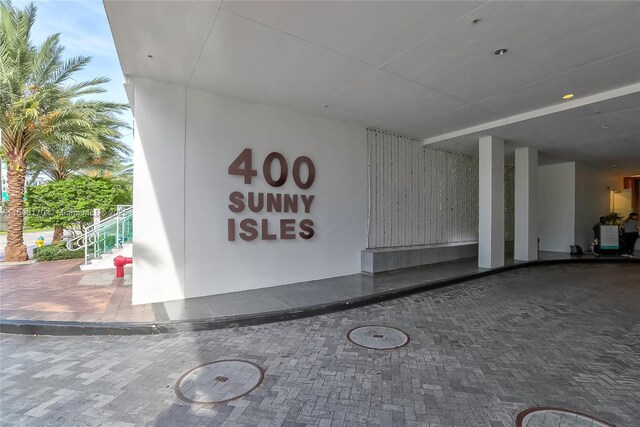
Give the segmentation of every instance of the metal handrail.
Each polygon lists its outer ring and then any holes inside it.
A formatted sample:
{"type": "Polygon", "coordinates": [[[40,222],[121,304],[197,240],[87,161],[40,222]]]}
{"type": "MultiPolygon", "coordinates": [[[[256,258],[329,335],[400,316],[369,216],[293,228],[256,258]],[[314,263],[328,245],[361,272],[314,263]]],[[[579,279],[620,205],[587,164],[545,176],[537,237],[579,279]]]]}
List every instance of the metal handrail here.
{"type": "Polygon", "coordinates": [[[130,212],[133,208],[131,205],[120,211],[115,213],[115,214],[108,217],[103,220],[100,220],[100,223],[96,224],[91,224],[85,228],[85,233],[94,231],[94,229],[98,227],[103,228],[113,224],[116,221],[130,212]]]}
{"type": "Polygon", "coordinates": [[[105,228],[112,225],[122,217],[129,213],[132,209],[132,207],[128,207],[120,212],[113,215],[103,220],[97,225],[93,224],[90,225],[85,228],[83,235],[77,237],[67,242],[67,248],[70,250],[77,250],[84,246],[84,244],[73,245],[74,242],[81,242],[86,236],[95,232],[96,227],[105,228]]]}
{"type": "Polygon", "coordinates": [[[129,205],[120,205],[117,212],[101,221],[97,224],[92,224],[86,227],[82,235],[69,241],[66,245],[67,249],[74,251],[84,249],[85,253],[85,264],[87,264],[89,256],[88,248],[93,245],[94,249],[94,257],[96,257],[98,252],[97,245],[101,230],[103,230],[114,225],[116,226],[116,238],[115,242],[117,246],[121,244],[120,229],[120,223],[132,215],[133,206],[129,205]]]}

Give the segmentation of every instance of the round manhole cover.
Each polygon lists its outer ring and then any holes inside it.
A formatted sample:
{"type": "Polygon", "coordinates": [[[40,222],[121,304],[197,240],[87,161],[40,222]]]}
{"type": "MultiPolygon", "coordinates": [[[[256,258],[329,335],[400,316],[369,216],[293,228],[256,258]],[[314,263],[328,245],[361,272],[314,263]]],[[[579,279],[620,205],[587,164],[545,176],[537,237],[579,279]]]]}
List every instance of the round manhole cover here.
{"type": "Polygon", "coordinates": [[[408,334],[396,328],[374,325],[356,327],[347,333],[347,338],[353,343],[364,348],[375,349],[396,349],[405,346],[410,340],[408,334]]]}
{"type": "Polygon", "coordinates": [[[612,424],[598,419],[589,415],[561,408],[543,407],[534,407],[521,412],[516,419],[516,427],[558,427],[563,426],[586,427],[616,427],[612,424]]]}
{"type": "Polygon", "coordinates": [[[264,372],[261,367],[252,362],[240,360],[220,360],[195,367],[184,374],[179,378],[175,386],[175,392],[179,398],[189,403],[206,404],[224,403],[245,396],[260,385],[264,377],[264,372]]]}

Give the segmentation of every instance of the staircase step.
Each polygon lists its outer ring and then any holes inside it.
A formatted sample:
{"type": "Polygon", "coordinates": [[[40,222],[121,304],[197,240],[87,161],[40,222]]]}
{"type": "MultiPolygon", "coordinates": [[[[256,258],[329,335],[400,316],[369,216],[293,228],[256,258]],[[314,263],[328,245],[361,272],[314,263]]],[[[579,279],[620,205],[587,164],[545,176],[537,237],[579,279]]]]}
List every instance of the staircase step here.
{"type": "Polygon", "coordinates": [[[85,265],[81,265],[81,270],[90,270],[115,269],[115,266],[113,264],[113,260],[115,257],[120,255],[128,257],[132,257],[132,244],[124,244],[122,248],[115,248],[108,252],[110,253],[102,253],[99,257],[91,259],[89,263],[85,265]]]}

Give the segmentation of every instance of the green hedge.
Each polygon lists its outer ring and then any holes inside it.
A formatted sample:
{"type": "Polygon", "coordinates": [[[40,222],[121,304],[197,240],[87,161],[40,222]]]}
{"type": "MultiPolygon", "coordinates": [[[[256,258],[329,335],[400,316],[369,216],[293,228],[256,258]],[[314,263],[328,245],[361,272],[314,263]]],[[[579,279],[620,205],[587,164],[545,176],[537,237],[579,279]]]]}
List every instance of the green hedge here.
{"type": "Polygon", "coordinates": [[[52,261],[69,259],[73,259],[84,258],[84,250],[71,251],[67,249],[65,245],[61,243],[62,244],[51,245],[47,245],[40,248],[34,248],[34,259],[37,261],[52,261]]]}

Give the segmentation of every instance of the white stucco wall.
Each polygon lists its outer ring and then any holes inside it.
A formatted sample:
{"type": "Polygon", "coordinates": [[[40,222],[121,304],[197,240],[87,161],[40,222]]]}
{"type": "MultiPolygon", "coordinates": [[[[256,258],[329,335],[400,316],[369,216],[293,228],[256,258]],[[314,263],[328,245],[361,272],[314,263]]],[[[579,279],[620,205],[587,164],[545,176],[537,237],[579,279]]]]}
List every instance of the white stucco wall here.
{"type": "Polygon", "coordinates": [[[185,296],[184,279],[184,179],[184,137],[185,91],[182,87],[154,82],[149,80],[139,80],[135,87],[135,102],[134,159],[134,206],[133,271],[135,284],[132,291],[133,304],[179,299],[185,296]]]}
{"type": "Polygon", "coordinates": [[[575,190],[576,186],[575,175],[575,162],[539,166],[538,171],[538,230],[540,241],[540,250],[544,251],[565,252],[570,252],[570,245],[574,244],[575,220],[575,190]]]}
{"type": "Polygon", "coordinates": [[[540,166],[538,176],[538,222],[540,241],[540,250],[563,252],[570,252],[570,245],[576,244],[581,246],[585,252],[589,250],[593,235],[592,226],[598,221],[599,217],[607,214],[609,210],[609,195],[608,186],[613,186],[616,178],[601,170],[573,162],[556,164],[540,166]]]}
{"type": "Polygon", "coordinates": [[[593,238],[592,226],[598,222],[600,216],[606,216],[609,211],[609,205],[610,193],[607,187],[614,185],[603,171],[583,165],[576,163],[576,182],[575,243],[581,246],[585,251],[589,248],[593,238]]]}
{"type": "Polygon", "coordinates": [[[367,246],[367,171],[366,134],[364,128],[329,119],[147,80],[136,80],[135,116],[137,128],[134,200],[136,220],[134,231],[134,303],[141,303],[210,295],[350,274],[360,272],[360,251],[367,246]],[[277,233],[280,219],[313,219],[315,234],[312,239],[279,240],[228,241],[228,218],[235,218],[238,223],[242,218],[267,219],[272,232],[277,233]],[[232,191],[297,194],[315,195],[310,213],[256,213],[248,211],[234,213],[229,210],[229,195],[232,191]],[[289,176],[284,186],[273,189],[262,177],[262,161],[272,151],[283,153],[289,165],[289,176]],[[294,159],[303,155],[312,158],[316,169],[316,180],[310,189],[302,190],[295,185],[291,175],[294,159]],[[242,177],[228,174],[228,167],[245,148],[253,149],[253,167],[258,173],[251,184],[245,184],[242,177]]]}

